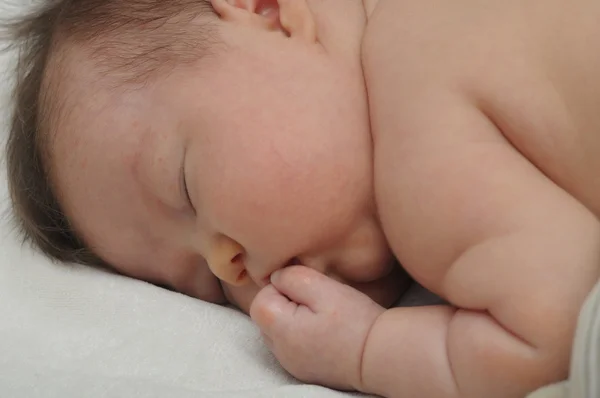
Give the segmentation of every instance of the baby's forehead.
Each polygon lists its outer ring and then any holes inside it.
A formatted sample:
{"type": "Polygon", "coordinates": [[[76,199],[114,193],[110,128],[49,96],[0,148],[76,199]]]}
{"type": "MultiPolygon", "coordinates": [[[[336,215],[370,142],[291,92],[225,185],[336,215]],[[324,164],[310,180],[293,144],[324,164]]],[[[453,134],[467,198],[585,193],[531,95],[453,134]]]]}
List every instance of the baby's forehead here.
{"type": "Polygon", "coordinates": [[[119,109],[108,105],[106,110],[91,118],[88,127],[77,122],[68,127],[54,140],[51,170],[58,199],[65,214],[75,231],[93,251],[118,270],[126,270],[148,280],[158,280],[158,276],[151,274],[153,261],[148,255],[163,244],[152,231],[151,222],[157,214],[155,208],[145,200],[136,177],[142,156],[141,148],[149,149],[148,140],[144,140],[142,134],[124,130],[129,120],[115,116],[107,116],[103,113],[120,113],[119,109]]]}
{"type": "Polygon", "coordinates": [[[90,126],[100,113],[108,109],[120,96],[113,90],[109,90],[112,78],[103,73],[89,51],[85,46],[70,46],[66,48],[62,48],[49,58],[43,80],[40,96],[40,110],[41,122],[51,139],[70,137],[69,133],[74,132],[78,133],[87,131],[76,125],[81,124],[90,126]]]}
{"type": "MultiPolygon", "coordinates": [[[[70,144],[92,142],[94,146],[105,140],[107,145],[114,137],[109,133],[123,128],[134,119],[148,118],[152,116],[146,112],[145,106],[149,104],[148,87],[141,85],[136,86],[121,80],[121,76],[107,72],[94,56],[90,49],[78,44],[68,49],[48,65],[41,97],[42,114],[47,115],[48,133],[54,141],[64,141],[70,144]]],[[[120,138],[127,139],[127,134],[121,134],[120,138]]]]}
{"type": "Polygon", "coordinates": [[[127,164],[134,155],[137,145],[132,134],[127,134],[128,116],[134,112],[121,105],[125,94],[119,93],[107,86],[106,80],[86,53],[74,51],[62,59],[60,64],[49,65],[47,78],[44,109],[47,134],[48,169],[59,201],[68,213],[74,213],[75,219],[70,221],[78,225],[84,205],[102,194],[107,201],[111,196],[110,192],[102,192],[102,186],[109,177],[117,181],[126,175],[127,164]]]}

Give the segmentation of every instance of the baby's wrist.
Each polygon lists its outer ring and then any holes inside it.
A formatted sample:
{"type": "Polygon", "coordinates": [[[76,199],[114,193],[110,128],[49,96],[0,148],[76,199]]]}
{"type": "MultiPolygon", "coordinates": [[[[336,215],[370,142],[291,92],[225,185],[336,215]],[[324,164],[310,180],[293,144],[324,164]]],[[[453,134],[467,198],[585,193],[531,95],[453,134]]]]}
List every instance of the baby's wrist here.
{"type": "Polygon", "coordinates": [[[375,318],[370,327],[365,338],[360,357],[358,381],[354,388],[358,391],[365,393],[373,393],[374,391],[373,386],[368,385],[371,378],[368,376],[372,369],[367,368],[367,364],[372,362],[368,362],[364,359],[367,358],[368,350],[376,343],[372,341],[375,334],[374,331],[379,325],[387,310],[381,307],[381,313],[375,318]]]}

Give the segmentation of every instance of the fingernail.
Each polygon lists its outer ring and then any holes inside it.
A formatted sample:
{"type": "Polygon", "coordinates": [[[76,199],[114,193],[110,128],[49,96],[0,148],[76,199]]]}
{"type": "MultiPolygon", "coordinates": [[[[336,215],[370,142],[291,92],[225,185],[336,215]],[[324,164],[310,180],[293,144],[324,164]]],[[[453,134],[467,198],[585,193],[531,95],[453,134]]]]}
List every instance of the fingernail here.
{"type": "Polygon", "coordinates": [[[276,270],[278,271],[273,272],[270,277],[271,283],[276,283],[279,281],[281,274],[281,270],[276,270]]]}

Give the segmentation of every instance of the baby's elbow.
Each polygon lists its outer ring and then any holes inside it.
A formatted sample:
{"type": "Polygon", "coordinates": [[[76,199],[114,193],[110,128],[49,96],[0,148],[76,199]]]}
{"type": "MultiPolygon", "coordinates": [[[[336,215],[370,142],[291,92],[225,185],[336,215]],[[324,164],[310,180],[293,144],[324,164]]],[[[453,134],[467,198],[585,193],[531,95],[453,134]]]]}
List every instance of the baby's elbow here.
{"type": "Polygon", "coordinates": [[[543,321],[538,324],[538,328],[532,341],[534,350],[537,357],[537,364],[543,378],[549,383],[560,381],[566,379],[568,375],[577,319],[577,315],[580,307],[566,308],[559,307],[552,311],[549,311],[542,317],[543,321]]]}
{"type": "Polygon", "coordinates": [[[534,354],[540,369],[547,377],[549,382],[555,382],[565,379],[568,375],[579,316],[589,288],[581,280],[579,284],[566,282],[565,285],[556,289],[553,293],[540,294],[537,300],[538,304],[530,306],[527,311],[531,320],[523,329],[528,331],[525,339],[534,350],[534,354]]]}
{"type": "Polygon", "coordinates": [[[489,314],[459,309],[451,322],[448,333],[448,357],[459,393],[460,398],[481,397],[515,398],[521,397],[545,385],[564,380],[568,374],[571,340],[567,338],[567,333],[555,334],[555,338],[547,338],[542,346],[517,335],[503,327],[489,314]]]}

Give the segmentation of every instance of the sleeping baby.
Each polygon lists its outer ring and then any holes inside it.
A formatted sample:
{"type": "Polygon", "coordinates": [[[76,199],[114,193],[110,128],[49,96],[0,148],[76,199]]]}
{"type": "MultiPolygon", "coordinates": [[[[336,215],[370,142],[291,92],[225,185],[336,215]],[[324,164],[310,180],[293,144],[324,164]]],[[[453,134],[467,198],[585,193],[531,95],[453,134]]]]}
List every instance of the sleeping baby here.
{"type": "Polygon", "coordinates": [[[600,37],[600,2],[565,1],[317,0],[54,0],[12,26],[21,50],[15,99],[16,103],[7,156],[13,206],[26,237],[53,259],[101,266],[214,303],[230,302],[249,313],[282,366],[302,381],[389,397],[515,398],[567,376],[578,310],[600,274],[600,115],[600,58],[595,37],[600,37]],[[398,263],[418,282],[447,301],[448,305],[387,309],[403,291],[407,283],[398,263]]]}

